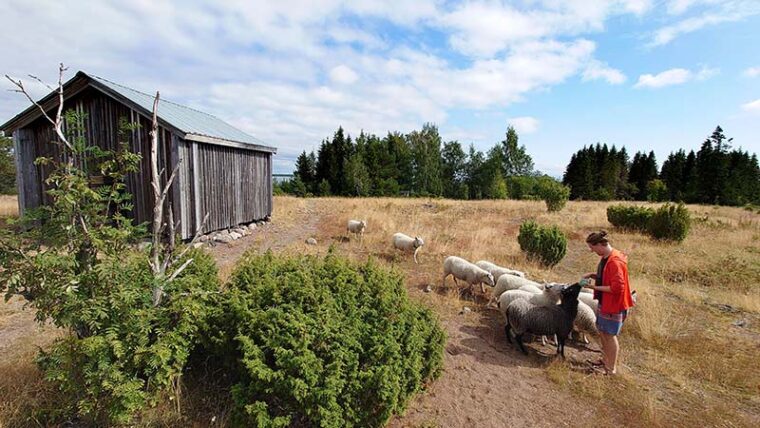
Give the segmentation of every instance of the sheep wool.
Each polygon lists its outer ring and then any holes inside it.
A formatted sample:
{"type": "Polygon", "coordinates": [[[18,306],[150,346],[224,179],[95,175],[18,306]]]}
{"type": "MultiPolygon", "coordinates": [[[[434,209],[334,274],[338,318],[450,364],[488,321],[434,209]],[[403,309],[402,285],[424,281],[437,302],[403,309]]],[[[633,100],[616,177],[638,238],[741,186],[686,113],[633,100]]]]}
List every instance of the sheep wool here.
{"type": "Polygon", "coordinates": [[[531,284],[527,284],[518,288],[518,290],[528,291],[537,294],[542,293],[543,289],[531,284]]]}
{"type": "Polygon", "coordinates": [[[578,299],[592,310],[595,315],[598,311],[598,301],[594,299],[593,294],[581,292],[579,295],[578,299]]]}
{"type": "Polygon", "coordinates": [[[525,285],[532,285],[542,290],[543,285],[525,278],[512,275],[502,275],[498,280],[492,291],[492,300],[497,300],[501,294],[508,290],[516,290],[525,285]]]}
{"type": "Polygon", "coordinates": [[[574,322],[575,329],[582,334],[583,341],[588,344],[589,340],[586,336],[587,333],[597,333],[596,322],[596,315],[594,310],[579,299],[578,304],[577,315],[574,322]]]}
{"type": "Polygon", "coordinates": [[[483,286],[483,282],[493,287],[494,283],[494,279],[491,273],[462,258],[454,256],[449,256],[444,260],[443,267],[443,282],[444,287],[447,276],[452,275],[456,284],[458,285],[457,279],[460,279],[466,282],[471,286],[477,284],[481,286],[481,292],[485,292],[483,286]]]}
{"type": "Polygon", "coordinates": [[[508,322],[505,326],[505,334],[508,341],[512,342],[510,333],[513,331],[519,347],[523,353],[528,354],[523,344],[523,335],[527,333],[545,336],[557,335],[557,351],[564,359],[564,345],[572,329],[578,310],[578,295],[580,291],[581,285],[575,284],[568,287],[562,287],[560,305],[544,306],[536,306],[527,300],[519,299],[514,301],[507,306],[506,317],[508,322]]]}
{"type": "Polygon", "coordinates": [[[366,229],[367,223],[363,220],[348,220],[347,225],[347,232],[358,234],[363,234],[366,229]]]}
{"type": "Polygon", "coordinates": [[[394,234],[392,238],[392,243],[394,248],[407,252],[410,251],[414,251],[414,256],[413,256],[415,263],[418,263],[417,258],[417,254],[419,250],[424,244],[423,238],[417,237],[413,238],[409,236],[399,232],[394,234]]]}
{"type": "Polygon", "coordinates": [[[481,260],[474,263],[479,267],[489,272],[494,276],[494,280],[497,281],[503,275],[512,275],[521,277],[525,277],[527,275],[525,273],[520,271],[514,270],[497,265],[489,261],[481,260]]]}

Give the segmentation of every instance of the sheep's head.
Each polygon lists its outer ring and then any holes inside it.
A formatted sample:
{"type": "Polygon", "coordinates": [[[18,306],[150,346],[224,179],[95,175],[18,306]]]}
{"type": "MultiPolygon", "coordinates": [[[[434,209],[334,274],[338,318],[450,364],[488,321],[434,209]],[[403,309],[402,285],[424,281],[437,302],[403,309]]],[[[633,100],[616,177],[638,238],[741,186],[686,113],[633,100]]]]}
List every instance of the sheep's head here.
{"type": "Polygon", "coordinates": [[[488,275],[486,275],[486,279],[484,282],[492,287],[494,286],[493,275],[491,272],[488,272],[488,275]]]}
{"type": "Polygon", "coordinates": [[[544,293],[552,295],[553,297],[560,298],[562,294],[567,287],[565,284],[556,283],[550,282],[552,283],[544,283],[544,293]]]}
{"type": "Polygon", "coordinates": [[[415,237],[414,240],[414,247],[417,248],[418,248],[424,245],[424,243],[423,239],[419,237],[415,237]]]}
{"type": "Polygon", "coordinates": [[[568,286],[564,286],[561,293],[562,297],[562,301],[564,302],[572,300],[577,300],[579,294],[581,289],[580,283],[576,283],[568,286]]]}

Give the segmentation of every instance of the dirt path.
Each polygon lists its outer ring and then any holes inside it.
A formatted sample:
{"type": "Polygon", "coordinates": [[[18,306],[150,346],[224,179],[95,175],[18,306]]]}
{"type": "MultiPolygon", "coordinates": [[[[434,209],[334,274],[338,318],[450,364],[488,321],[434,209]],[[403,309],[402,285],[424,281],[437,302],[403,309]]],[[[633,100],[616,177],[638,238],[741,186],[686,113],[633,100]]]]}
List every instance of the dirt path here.
{"type": "Polygon", "coordinates": [[[295,213],[296,218],[284,224],[275,218],[272,222],[262,224],[250,235],[228,244],[216,243],[206,249],[214,256],[221,272],[229,272],[240,257],[248,250],[263,252],[270,250],[278,252],[295,243],[302,243],[309,237],[315,234],[320,217],[315,200],[307,199],[304,206],[295,213]]]}
{"type": "MultiPolygon", "coordinates": [[[[592,407],[572,404],[574,400],[569,394],[560,391],[546,376],[546,366],[554,360],[554,347],[531,344],[530,355],[525,356],[506,343],[498,311],[464,300],[461,305],[473,308],[471,312],[464,314],[441,314],[443,326],[448,336],[442,376],[428,387],[427,391],[413,400],[404,416],[392,419],[388,427],[507,427],[564,426],[590,424],[594,417],[592,407]]],[[[260,252],[270,249],[277,252],[302,243],[309,237],[316,236],[319,242],[316,252],[336,243],[339,251],[357,259],[367,257],[366,251],[343,240],[337,215],[308,198],[305,204],[286,225],[275,220],[257,230],[254,234],[229,244],[222,244],[209,248],[222,270],[229,269],[242,254],[249,249],[260,252]]],[[[442,298],[435,293],[423,293],[425,278],[420,278],[414,265],[402,263],[398,267],[407,271],[408,291],[418,300],[442,298]]],[[[578,345],[569,345],[566,349],[569,364],[582,369],[586,359],[597,356],[578,345]]]]}

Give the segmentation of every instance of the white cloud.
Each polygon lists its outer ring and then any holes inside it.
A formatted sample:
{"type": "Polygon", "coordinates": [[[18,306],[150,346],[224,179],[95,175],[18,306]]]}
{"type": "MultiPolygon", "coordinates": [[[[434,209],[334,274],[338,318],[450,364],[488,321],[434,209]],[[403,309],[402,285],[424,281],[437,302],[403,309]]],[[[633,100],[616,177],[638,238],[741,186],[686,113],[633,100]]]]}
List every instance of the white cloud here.
{"type": "Polygon", "coordinates": [[[702,81],[718,74],[719,70],[712,68],[704,67],[695,73],[689,70],[681,68],[670,69],[659,73],[655,75],[651,74],[644,74],[639,77],[638,82],[633,86],[636,88],[658,88],[675,85],[683,84],[687,82],[695,80],[702,81]]]}
{"type": "Polygon", "coordinates": [[[342,64],[335,67],[330,70],[330,77],[333,82],[340,84],[351,84],[357,81],[359,77],[351,68],[342,64]]]}
{"type": "MultiPolygon", "coordinates": [[[[331,134],[339,124],[355,135],[362,129],[382,134],[389,130],[410,131],[431,120],[444,127],[452,109],[496,110],[577,76],[616,83],[623,74],[594,58],[595,44],[584,35],[602,30],[611,16],[631,13],[641,15],[652,8],[650,0],[521,0],[509,3],[483,0],[457,5],[441,0],[362,0],[307,0],[198,2],[108,1],[0,0],[0,37],[4,45],[2,72],[21,77],[31,72],[54,82],[57,63],[63,61],[70,66],[70,75],[80,69],[149,93],[160,88],[163,97],[217,115],[280,149],[278,155],[287,160],[331,134]],[[428,31],[441,35],[450,45],[427,46],[418,35],[428,31]]],[[[0,119],[10,118],[27,106],[23,98],[0,90],[0,119]]]]}
{"type": "Polygon", "coordinates": [[[760,114],[760,99],[757,99],[757,100],[746,103],[742,105],[742,109],[748,112],[753,113],[760,114]]]}
{"type": "Polygon", "coordinates": [[[712,68],[704,66],[694,75],[694,79],[700,81],[706,80],[715,76],[719,74],[720,70],[716,68],[712,68]]]}
{"type": "Polygon", "coordinates": [[[451,46],[462,54],[473,57],[489,57],[509,49],[521,42],[551,38],[561,35],[575,35],[603,30],[605,22],[610,16],[628,13],[640,15],[651,9],[652,0],[539,0],[522,2],[532,6],[541,5],[533,8],[519,7],[519,2],[506,3],[482,0],[461,3],[450,12],[441,14],[438,22],[443,28],[453,31],[449,39],[451,46]]]}
{"type": "Polygon", "coordinates": [[[507,120],[508,124],[514,127],[516,131],[520,134],[530,134],[536,132],[540,123],[538,119],[529,116],[520,117],[510,118],[507,120]]]}
{"type": "Polygon", "coordinates": [[[749,77],[751,78],[756,77],[760,77],[760,66],[756,67],[751,67],[744,70],[743,74],[745,77],[749,77]]]}
{"type": "Polygon", "coordinates": [[[675,68],[660,73],[656,75],[648,74],[641,75],[638,81],[634,87],[639,88],[649,87],[650,88],[657,88],[685,83],[691,79],[692,75],[690,71],[682,68],[675,68]]]}
{"type": "Polygon", "coordinates": [[[649,43],[650,47],[666,45],[678,37],[711,26],[723,23],[740,21],[749,17],[760,14],[760,2],[755,0],[677,0],[668,3],[668,11],[673,14],[682,14],[694,5],[699,4],[714,6],[699,15],[683,19],[677,22],[663,27],[654,32],[649,43]]]}
{"type": "Polygon", "coordinates": [[[600,80],[604,80],[611,84],[623,84],[627,79],[625,75],[621,71],[611,67],[606,63],[596,60],[591,60],[588,64],[583,72],[582,77],[582,81],[600,80]]]}

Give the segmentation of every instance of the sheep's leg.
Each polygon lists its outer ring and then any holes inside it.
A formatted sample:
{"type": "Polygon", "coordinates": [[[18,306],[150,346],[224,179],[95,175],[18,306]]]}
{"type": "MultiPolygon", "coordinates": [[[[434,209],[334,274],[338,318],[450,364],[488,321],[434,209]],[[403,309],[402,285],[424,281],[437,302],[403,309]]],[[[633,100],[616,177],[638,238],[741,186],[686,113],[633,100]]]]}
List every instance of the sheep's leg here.
{"type": "Polygon", "coordinates": [[[481,294],[485,294],[485,289],[483,283],[484,282],[480,282],[481,294]]]}
{"type": "Polygon", "coordinates": [[[415,263],[418,264],[417,255],[418,250],[419,252],[419,248],[418,248],[416,249],[415,250],[413,256],[415,263]]]}
{"type": "Polygon", "coordinates": [[[515,338],[516,338],[518,345],[522,352],[526,355],[528,355],[528,353],[524,346],[523,341],[523,334],[517,334],[515,338]]]}
{"type": "Polygon", "coordinates": [[[547,342],[546,336],[542,335],[541,338],[542,346],[546,346],[546,342],[547,342]]]}
{"type": "Polygon", "coordinates": [[[558,355],[559,353],[564,360],[565,358],[564,351],[565,339],[567,338],[559,338],[558,336],[558,343],[557,347],[558,351],[558,355]]]}
{"type": "Polygon", "coordinates": [[[507,341],[511,344],[512,342],[510,335],[510,330],[511,332],[510,326],[511,325],[507,322],[504,328],[505,333],[507,341]]]}
{"type": "Polygon", "coordinates": [[[447,277],[450,274],[448,273],[444,273],[442,283],[442,288],[445,288],[445,281],[447,277]]]}

